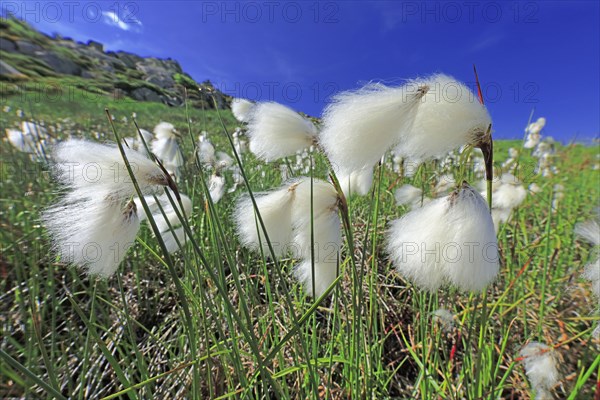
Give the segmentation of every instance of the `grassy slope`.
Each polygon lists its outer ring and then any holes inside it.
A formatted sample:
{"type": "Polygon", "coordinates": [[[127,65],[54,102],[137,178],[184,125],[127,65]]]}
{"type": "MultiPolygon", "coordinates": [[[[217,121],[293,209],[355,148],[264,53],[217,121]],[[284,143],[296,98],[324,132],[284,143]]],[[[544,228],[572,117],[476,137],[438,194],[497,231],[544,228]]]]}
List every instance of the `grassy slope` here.
{"type": "MultiPolygon", "coordinates": [[[[173,109],[159,104],[116,101],[103,97],[90,100],[79,91],[74,102],[24,96],[5,100],[11,112],[0,112],[1,129],[19,125],[18,108],[26,118],[44,122],[58,137],[67,134],[113,139],[103,109],[110,107],[122,136],[133,136],[132,111],[143,128],[149,129],[162,119],[174,123],[182,133],[188,161],[181,191],[191,196],[195,205],[191,220],[195,238],[218,281],[212,279],[189,243],[184,254],[175,255],[175,272],[186,294],[180,297],[152,235],[145,229],[116,276],[107,281],[92,280],[61,264],[50,254],[44,231],[37,220],[40,210],[52,202],[56,188],[47,173],[3,142],[2,147],[1,206],[0,315],[0,347],[44,381],[72,398],[99,398],[142,381],[146,383],[122,396],[133,398],[173,397],[262,396],[273,383],[257,373],[260,360],[271,354],[266,366],[282,397],[362,397],[371,392],[375,397],[420,398],[528,398],[530,391],[522,367],[515,362],[519,348],[530,339],[557,345],[564,379],[555,392],[561,398],[591,399],[598,376],[598,346],[590,339],[594,319],[589,285],[578,276],[591,255],[589,247],[574,239],[573,224],[588,218],[599,197],[598,171],[591,171],[598,149],[579,146],[559,147],[556,164],[561,174],[548,179],[524,173],[527,183],[536,181],[544,191],[528,198],[498,235],[502,254],[502,274],[485,298],[471,297],[447,289],[431,296],[416,290],[395,274],[382,252],[383,232],[388,222],[406,211],[394,205],[393,189],[404,181],[430,190],[432,170],[422,170],[414,179],[402,181],[386,169],[373,201],[369,196],[351,201],[358,271],[353,271],[347,258],[342,258],[343,277],[335,292],[336,301],[325,300],[284,344],[280,342],[312,304],[291,277],[293,259],[282,262],[281,271],[238,246],[230,219],[235,199],[244,189],[228,195],[211,210],[204,200],[201,172],[193,165],[184,109],[173,109]],[[457,315],[457,328],[446,333],[431,321],[431,312],[443,306],[457,315]],[[556,183],[565,185],[565,195],[556,214],[549,211],[556,183]],[[491,315],[482,325],[482,303],[491,315]],[[195,337],[196,356],[190,353],[190,337],[195,337]],[[182,307],[189,307],[192,320],[186,320],[182,307]],[[228,288],[226,297],[216,289],[221,284],[228,288]],[[257,347],[261,356],[254,355],[251,344],[257,347]]],[[[0,396],[46,397],[34,381],[4,362],[0,362],[0,396]]],[[[217,148],[232,154],[215,111],[190,110],[193,139],[204,129],[217,148]]],[[[281,183],[278,165],[263,166],[247,156],[245,163],[253,190],[264,190],[281,183]]],[[[499,142],[495,145],[499,161],[517,142],[499,142]]],[[[229,130],[236,125],[229,112],[221,112],[229,130]]],[[[524,155],[523,164],[529,166],[533,159],[524,155]]]]}
{"type": "MultiPolygon", "coordinates": [[[[2,97],[17,95],[24,91],[32,92],[45,99],[45,103],[52,107],[53,99],[61,97],[71,100],[79,100],[78,96],[73,92],[93,93],[92,99],[115,93],[117,88],[121,90],[120,95],[124,97],[124,92],[128,93],[139,88],[147,88],[159,94],[180,97],[185,87],[188,89],[189,103],[199,107],[212,108],[213,104],[208,102],[196,89],[201,86],[204,90],[213,87],[209,82],[197,83],[185,72],[175,72],[172,77],[176,83],[176,88],[164,89],[144,79],[144,74],[139,70],[121,67],[114,70],[108,70],[100,66],[98,60],[85,54],[59,44],[56,40],[37,31],[25,22],[14,18],[1,18],[0,23],[0,37],[13,41],[24,40],[53,52],[75,63],[80,67],[93,74],[94,78],[90,79],[71,75],[61,75],[54,72],[51,67],[39,58],[21,53],[6,52],[0,50],[0,58],[18,70],[23,76],[8,78],[0,81],[2,97]]],[[[121,101],[132,101],[129,97],[121,101]]],[[[230,97],[222,95],[225,101],[230,97]]],[[[90,101],[90,94],[86,97],[90,101]]]]}

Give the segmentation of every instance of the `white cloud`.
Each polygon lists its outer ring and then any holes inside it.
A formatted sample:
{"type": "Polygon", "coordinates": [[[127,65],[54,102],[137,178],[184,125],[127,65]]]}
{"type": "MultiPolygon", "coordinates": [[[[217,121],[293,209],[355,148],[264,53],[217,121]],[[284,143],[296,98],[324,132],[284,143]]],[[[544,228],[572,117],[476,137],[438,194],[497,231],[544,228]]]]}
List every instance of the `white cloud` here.
{"type": "Polygon", "coordinates": [[[141,21],[134,17],[129,15],[127,22],[120,18],[115,12],[111,11],[102,12],[103,18],[104,23],[111,26],[117,27],[125,31],[135,30],[137,28],[142,25],[141,21]]]}
{"type": "Polygon", "coordinates": [[[504,34],[499,33],[497,34],[487,34],[480,37],[478,39],[471,47],[470,50],[472,52],[476,52],[480,51],[485,50],[496,45],[501,42],[504,38],[504,34]]]}

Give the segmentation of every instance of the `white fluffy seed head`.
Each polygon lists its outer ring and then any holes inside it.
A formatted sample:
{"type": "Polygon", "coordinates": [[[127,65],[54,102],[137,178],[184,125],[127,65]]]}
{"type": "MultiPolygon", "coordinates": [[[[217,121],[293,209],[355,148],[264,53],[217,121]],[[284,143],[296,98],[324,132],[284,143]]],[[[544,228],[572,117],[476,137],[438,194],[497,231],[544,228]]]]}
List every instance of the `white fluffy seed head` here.
{"type": "Polygon", "coordinates": [[[597,220],[589,220],[588,221],[577,223],[575,227],[575,234],[594,246],[600,246],[600,226],[597,220]]]}
{"type": "Polygon", "coordinates": [[[543,190],[538,184],[534,183],[531,183],[528,188],[531,193],[533,194],[537,194],[542,192],[543,190]]]}
{"type": "Polygon", "coordinates": [[[599,258],[587,265],[584,270],[583,277],[588,280],[592,283],[592,293],[595,295],[599,302],[599,309],[600,307],[600,258],[599,258]]]}
{"type": "Polygon", "coordinates": [[[215,167],[217,170],[221,170],[229,168],[234,164],[234,162],[233,158],[226,153],[224,152],[218,151],[216,154],[215,167]]]}
{"type": "MultiPolygon", "coordinates": [[[[593,219],[576,224],[575,229],[575,234],[594,246],[600,246],[600,226],[597,219],[593,219]]],[[[596,260],[586,265],[582,276],[586,279],[591,282],[591,289],[598,302],[597,308],[600,310],[600,258],[597,258],[596,260]]],[[[600,334],[600,323],[595,331],[593,335],[597,336],[600,334]]]]}
{"type": "Polygon", "coordinates": [[[180,227],[165,231],[166,232],[161,232],[161,237],[163,241],[168,252],[172,254],[176,252],[180,249],[180,245],[183,246],[187,241],[187,237],[184,229],[181,225],[180,227]]]}
{"type": "Polygon", "coordinates": [[[354,171],[366,168],[372,168],[381,158],[387,150],[399,142],[401,138],[401,132],[408,130],[411,126],[424,91],[423,89],[411,87],[390,87],[377,83],[371,83],[358,90],[342,92],[334,96],[331,104],[326,107],[323,116],[323,128],[319,136],[319,141],[339,175],[349,175],[354,171]]]}
{"type": "MultiPolygon", "coordinates": [[[[494,223],[495,231],[499,231],[500,224],[505,223],[509,221],[513,211],[516,207],[520,206],[527,196],[527,191],[515,176],[506,172],[498,179],[493,181],[492,186],[492,218],[494,223]]],[[[480,182],[481,195],[487,202],[487,194],[485,181],[480,182]]]]}
{"type": "Polygon", "coordinates": [[[434,200],[420,208],[407,213],[400,219],[393,222],[388,233],[387,250],[399,273],[420,287],[430,290],[438,289],[446,281],[466,291],[482,291],[496,276],[499,268],[496,237],[493,222],[483,198],[471,187],[465,183],[448,196],[434,200]]]}
{"type": "Polygon", "coordinates": [[[38,124],[32,122],[26,121],[21,121],[21,129],[22,133],[26,136],[31,136],[29,137],[35,138],[36,141],[44,139],[48,137],[48,133],[46,128],[38,124]]]}
{"type": "MultiPolygon", "coordinates": [[[[597,310],[600,310],[600,257],[593,262],[587,265],[584,270],[583,277],[591,282],[591,289],[593,294],[597,300],[597,310]]],[[[600,323],[599,323],[593,333],[596,338],[600,338],[600,323]]]]}
{"type": "Polygon", "coordinates": [[[539,117],[536,121],[529,124],[526,129],[526,132],[532,134],[539,134],[545,126],[547,120],[543,117],[539,117]]]}
{"type": "Polygon", "coordinates": [[[542,343],[536,342],[531,342],[522,348],[520,352],[524,366],[526,374],[532,386],[537,393],[536,399],[551,399],[550,389],[558,383],[560,376],[557,367],[557,362],[552,348],[542,343]]]}
{"type": "Polygon", "coordinates": [[[311,213],[311,189],[312,191],[312,214],[315,219],[323,215],[337,210],[338,198],[337,192],[331,183],[317,179],[312,179],[305,177],[301,177],[294,183],[295,201],[292,219],[297,223],[310,223],[311,213]]]}
{"type": "Polygon", "coordinates": [[[403,138],[396,150],[400,155],[418,160],[425,160],[432,157],[440,157],[452,150],[467,144],[475,145],[482,141],[486,135],[491,122],[491,118],[486,108],[478,101],[477,97],[466,85],[447,75],[439,74],[430,77],[412,80],[408,85],[414,88],[421,87],[430,88],[420,102],[414,121],[402,134],[403,138]]]}
{"type": "Polygon", "coordinates": [[[498,246],[493,221],[488,207],[485,200],[477,191],[463,182],[462,188],[456,190],[449,197],[450,206],[446,218],[446,223],[453,228],[453,236],[450,243],[458,243],[459,256],[456,262],[451,262],[451,251],[445,254],[448,261],[445,265],[445,272],[450,282],[463,290],[477,292],[482,290],[495,279],[499,270],[499,261],[498,246]]]}
{"type": "Polygon", "coordinates": [[[416,209],[406,214],[401,218],[392,222],[387,234],[387,251],[399,274],[417,286],[429,290],[436,290],[443,284],[445,279],[442,260],[440,256],[439,245],[447,241],[446,234],[440,225],[444,219],[447,209],[447,198],[440,198],[433,201],[421,208],[416,209]]]}
{"type": "Polygon", "coordinates": [[[498,233],[501,224],[506,223],[509,221],[512,214],[512,209],[498,208],[493,208],[492,211],[492,218],[494,225],[495,232],[498,233]]]}
{"type": "Polygon", "coordinates": [[[338,252],[341,246],[340,220],[337,212],[338,200],[337,193],[332,185],[326,181],[316,180],[311,182],[309,178],[304,177],[287,183],[280,189],[263,194],[255,195],[256,205],[264,224],[268,237],[268,243],[249,197],[242,197],[237,204],[235,216],[237,231],[241,244],[253,250],[261,249],[266,256],[271,257],[269,241],[277,258],[291,252],[295,257],[303,260],[294,270],[294,275],[304,286],[308,295],[320,297],[336,277],[338,252]],[[315,273],[313,277],[313,260],[315,273]]]}
{"type": "MultiPolygon", "coordinates": [[[[72,139],[59,143],[53,150],[54,169],[58,180],[70,189],[75,190],[70,196],[96,198],[98,193],[111,192],[111,196],[123,200],[131,197],[136,193],[118,147],[116,145],[100,144],[85,140],[72,139]]],[[[168,182],[161,169],[143,154],[133,150],[125,148],[125,154],[141,189],[146,194],[154,192],[161,186],[166,186],[168,182]]]]}
{"type": "Polygon", "coordinates": [[[541,137],[539,134],[535,133],[531,133],[529,134],[528,134],[524,143],[523,147],[527,149],[531,149],[535,147],[540,143],[541,137]]]}
{"type": "Polygon", "coordinates": [[[176,137],[176,132],[177,132],[173,124],[166,122],[160,122],[160,123],[156,125],[154,129],[154,133],[157,139],[172,139],[176,137]]]}
{"type": "MultiPolygon", "coordinates": [[[[522,204],[526,197],[527,192],[518,179],[513,174],[503,174],[500,180],[493,182],[492,208],[508,209],[511,210],[522,204]]],[[[482,191],[482,196],[487,199],[487,191],[482,191]]]]}
{"type": "Polygon", "coordinates": [[[269,246],[269,241],[277,258],[289,253],[292,233],[292,205],[295,194],[294,190],[290,190],[290,185],[286,184],[281,188],[272,192],[254,194],[258,211],[264,223],[268,238],[265,236],[249,195],[242,197],[236,205],[235,217],[237,233],[242,245],[256,251],[262,248],[264,256],[271,257],[269,246]]]}
{"type": "Polygon", "coordinates": [[[337,276],[337,267],[338,253],[341,249],[341,234],[339,214],[337,210],[338,202],[338,197],[334,187],[328,182],[320,180],[312,180],[312,211],[313,219],[311,219],[311,182],[309,178],[301,178],[295,189],[295,196],[292,211],[293,231],[292,250],[297,258],[305,260],[297,266],[294,272],[295,276],[303,285],[307,294],[314,297],[321,296],[337,276]],[[314,257],[314,276],[313,273],[312,261],[314,257]]]}
{"type": "Polygon", "coordinates": [[[222,176],[213,174],[210,178],[208,184],[209,194],[214,204],[215,203],[219,202],[225,193],[225,178],[222,176]]]}
{"type": "MultiPolygon", "coordinates": [[[[337,254],[337,249],[335,249],[335,242],[331,242],[330,248],[325,250],[320,249],[318,250],[328,252],[326,260],[315,261],[314,266],[314,275],[313,272],[313,265],[310,258],[304,260],[294,268],[294,275],[298,281],[302,284],[307,295],[313,297],[320,297],[333,282],[336,279],[338,271],[337,254]]],[[[331,224],[332,234],[335,221],[332,220],[331,224]]],[[[338,224],[337,232],[339,232],[339,219],[338,224]]],[[[317,247],[314,249],[316,254],[317,247]]]]}
{"type": "Polygon", "coordinates": [[[42,219],[51,236],[55,250],[61,257],[61,261],[84,268],[89,274],[109,277],[114,273],[135,240],[140,224],[135,203],[129,202],[125,205],[117,199],[111,196],[110,192],[98,193],[97,198],[74,201],[64,198],[56,205],[43,212],[42,219]]]}
{"type": "Polygon", "coordinates": [[[436,185],[434,190],[436,195],[444,195],[455,187],[457,182],[452,173],[441,175],[436,185]]]}
{"type": "Polygon", "coordinates": [[[369,193],[373,180],[373,168],[364,168],[357,171],[353,171],[348,175],[339,175],[338,178],[342,191],[347,198],[354,194],[358,194],[359,196],[363,196],[369,193]]]}
{"type": "Polygon", "coordinates": [[[215,153],[215,148],[208,140],[198,141],[198,148],[197,150],[199,159],[202,164],[209,165],[213,165],[216,160],[215,153]]]}
{"type": "Polygon", "coordinates": [[[188,196],[181,194],[181,205],[177,203],[175,196],[171,193],[171,197],[175,203],[175,208],[166,194],[159,197],[159,201],[163,211],[161,212],[160,208],[155,207],[152,216],[169,253],[173,253],[180,249],[177,240],[183,246],[187,239],[183,226],[183,222],[177,214],[178,211],[182,219],[190,216],[192,211],[192,204],[191,200],[188,196]]]}
{"type": "Polygon", "coordinates": [[[260,158],[266,161],[271,161],[288,156],[296,155],[296,151],[300,151],[311,146],[317,134],[317,128],[311,121],[286,106],[273,102],[256,103],[252,109],[248,126],[248,133],[250,151],[260,158]]]}
{"type": "Polygon", "coordinates": [[[162,163],[168,171],[174,175],[178,175],[180,167],[185,163],[177,141],[177,131],[171,123],[165,122],[160,122],[154,129],[155,138],[151,143],[150,149],[162,163]]]}
{"type": "Polygon", "coordinates": [[[169,225],[167,221],[174,227],[182,225],[182,223],[177,216],[177,211],[183,217],[190,216],[192,209],[192,203],[190,198],[184,194],[180,194],[181,202],[181,206],[178,202],[172,191],[169,191],[171,198],[175,204],[175,208],[171,201],[166,193],[157,198],[159,204],[148,202],[149,207],[158,229],[162,232],[169,229],[169,225]],[[167,218],[165,219],[163,215],[163,211],[167,218]]]}
{"type": "Polygon", "coordinates": [[[248,122],[251,114],[254,103],[248,100],[241,98],[234,98],[231,103],[231,109],[234,116],[238,121],[243,122],[248,122]]]}
{"type": "MultiPolygon", "coordinates": [[[[140,133],[147,145],[149,145],[149,144],[153,138],[153,134],[150,132],[144,129],[140,129],[137,138],[138,136],[138,140],[141,142],[141,139],[139,139],[139,136],[140,133]]],[[[139,144],[143,147],[143,143],[141,143],[139,144]]]]}
{"type": "Polygon", "coordinates": [[[438,322],[441,326],[444,331],[450,331],[454,328],[455,320],[455,315],[447,309],[438,309],[432,313],[434,321],[438,322]]]}
{"type": "Polygon", "coordinates": [[[152,133],[144,129],[140,129],[138,134],[136,131],[136,137],[129,137],[124,139],[127,143],[131,149],[138,151],[146,155],[146,150],[145,144],[149,149],[152,141],[154,137],[152,133]],[[139,136],[141,132],[141,137],[139,136]]]}
{"type": "Polygon", "coordinates": [[[420,205],[422,197],[422,190],[413,186],[409,184],[405,184],[398,188],[397,188],[394,194],[395,199],[398,206],[407,206],[412,207],[420,205]]]}
{"type": "Polygon", "coordinates": [[[14,147],[18,150],[22,152],[29,153],[36,153],[36,142],[34,138],[29,135],[26,135],[22,132],[18,130],[14,129],[6,129],[6,136],[9,142],[14,147]]]}
{"type": "MultiPolygon", "coordinates": [[[[155,196],[150,195],[148,196],[144,196],[144,199],[149,209],[150,214],[154,214],[159,208],[158,203],[155,198],[155,196]]],[[[144,221],[147,217],[140,198],[136,197],[132,200],[135,202],[137,208],[140,221],[144,221]]]]}
{"type": "Polygon", "coordinates": [[[151,142],[151,150],[162,163],[167,167],[167,165],[175,168],[176,169],[183,165],[184,161],[178,144],[175,138],[160,138],[156,139],[151,142]]]}

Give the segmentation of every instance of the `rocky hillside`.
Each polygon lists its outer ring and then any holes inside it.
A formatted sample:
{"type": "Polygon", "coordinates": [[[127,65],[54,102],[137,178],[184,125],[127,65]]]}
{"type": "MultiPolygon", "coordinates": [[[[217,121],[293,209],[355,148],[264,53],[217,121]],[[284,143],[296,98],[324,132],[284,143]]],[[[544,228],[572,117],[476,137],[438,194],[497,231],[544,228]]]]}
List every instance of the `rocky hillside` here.
{"type": "Polygon", "coordinates": [[[25,22],[14,18],[0,19],[0,81],[18,83],[63,81],[81,89],[113,96],[113,98],[127,97],[140,101],[160,102],[173,106],[181,106],[184,101],[184,89],[187,88],[190,103],[196,107],[214,108],[213,103],[207,92],[212,91],[215,95],[220,108],[229,107],[230,97],[214,89],[209,80],[199,84],[184,72],[176,60],[143,57],[130,53],[105,51],[102,44],[94,41],[83,43],[58,36],[51,37],[37,31],[25,22]]]}

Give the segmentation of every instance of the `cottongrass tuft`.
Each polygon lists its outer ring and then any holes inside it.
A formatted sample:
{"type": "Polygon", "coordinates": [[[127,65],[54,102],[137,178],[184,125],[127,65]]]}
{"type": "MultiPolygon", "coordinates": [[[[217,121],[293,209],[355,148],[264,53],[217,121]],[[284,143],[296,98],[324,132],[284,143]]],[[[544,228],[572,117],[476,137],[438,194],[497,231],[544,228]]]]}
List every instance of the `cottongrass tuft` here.
{"type": "Polygon", "coordinates": [[[181,205],[177,203],[174,195],[171,195],[171,199],[176,203],[176,207],[174,207],[166,193],[158,199],[162,207],[162,212],[160,210],[155,211],[152,216],[155,221],[161,237],[164,242],[168,252],[173,253],[180,249],[180,245],[182,246],[186,243],[187,239],[182,221],[177,213],[183,218],[190,217],[192,210],[192,200],[187,196],[180,193],[181,205]]]}
{"type": "Polygon", "coordinates": [[[134,202],[128,202],[125,206],[117,199],[106,193],[97,193],[98,199],[83,199],[76,201],[65,198],[56,205],[46,210],[42,215],[42,219],[52,238],[54,250],[61,256],[61,261],[84,268],[90,275],[98,275],[105,278],[111,276],[116,270],[134,241],[140,226],[140,221],[137,214],[137,208],[134,202]]]}
{"type": "Polygon", "coordinates": [[[536,393],[535,400],[549,400],[553,398],[551,390],[559,381],[560,376],[557,367],[557,362],[552,348],[542,343],[536,342],[532,342],[521,348],[520,355],[528,378],[532,387],[536,393]]]}
{"type": "Polygon", "coordinates": [[[339,214],[337,210],[338,204],[338,195],[334,188],[328,181],[304,179],[298,184],[292,210],[293,230],[293,250],[296,257],[305,259],[293,269],[295,277],[303,284],[305,291],[309,296],[320,297],[335,279],[337,275],[338,253],[341,248],[341,235],[339,214]],[[312,187],[312,213],[313,217],[311,220],[311,185],[312,187]],[[314,276],[313,273],[313,258],[314,260],[314,276]],[[313,237],[311,237],[311,224],[313,237]]]}
{"type": "MultiPolygon", "coordinates": [[[[294,276],[302,283],[307,294],[316,297],[321,296],[337,277],[338,255],[341,245],[341,236],[340,221],[337,208],[339,199],[333,186],[328,182],[304,177],[284,184],[280,189],[266,193],[255,195],[256,205],[264,224],[270,242],[276,257],[281,257],[291,252],[297,258],[302,260],[294,269],[294,276]]],[[[238,235],[242,244],[253,250],[261,250],[267,257],[272,255],[250,198],[246,195],[238,201],[235,217],[238,235]]]]}
{"type": "Polygon", "coordinates": [[[588,280],[592,283],[592,292],[598,300],[598,307],[600,310],[600,257],[593,262],[589,263],[584,270],[583,277],[588,280]]]}
{"type": "Polygon", "coordinates": [[[240,122],[248,122],[250,118],[253,108],[255,104],[248,100],[241,98],[234,98],[231,103],[231,110],[235,118],[240,122]]]}
{"type": "Polygon", "coordinates": [[[171,123],[165,122],[160,122],[154,129],[155,138],[151,143],[151,150],[162,163],[167,170],[173,175],[178,176],[180,167],[185,163],[177,141],[177,132],[175,128],[171,123]]]}
{"type": "Polygon", "coordinates": [[[452,331],[455,325],[455,315],[447,309],[436,309],[432,314],[433,320],[441,325],[443,331],[447,332],[452,331]]]}
{"type": "MultiPolygon", "coordinates": [[[[594,246],[596,247],[600,246],[600,225],[598,221],[599,214],[595,219],[590,220],[576,224],[575,229],[575,234],[594,246]]],[[[597,309],[600,310],[600,258],[596,253],[597,259],[591,262],[584,267],[584,271],[582,275],[583,278],[591,282],[592,293],[597,298],[597,309]]],[[[594,331],[594,337],[600,337],[600,323],[594,331]]]]}
{"type": "Polygon", "coordinates": [[[486,108],[478,100],[476,96],[466,85],[452,77],[442,74],[437,74],[432,76],[413,80],[407,84],[413,88],[428,87],[429,89],[420,102],[414,121],[403,134],[403,139],[396,149],[399,154],[412,160],[423,161],[432,157],[440,157],[452,150],[465,145],[472,145],[476,146],[489,139],[486,135],[492,122],[486,108]]]}
{"type": "Polygon", "coordinates": [[[540,143],[541,137],[541,132],[545,126],[547,120],[543,117],[540,117],[534,122],[528,125],[525,131],[527,135],[525,142],[523,147],[529,149],[536,147],[540,143]]]}
{"type": "Polygon", "coordinates": [[[154,137],[152,133],[144,129],[140,129],[138,135],[135,137],[128,137],[123,139],[126,143],[129,148],[145,154],[147,153],[146,146],[150,147],[152,141],[154,137]]]}
{"type": "Polygon", "coordinates": [[[411,211],[392,223],[387,236],[387,251],[399,273],[419,287],[430,290],[436,290],[446,282],[466,291],[479,292],[494,280],[499,270],[498,247],[492,219],[485,201],[480,194],[465,182],[448,196],[434,200],[420,208],[411,211]]]}
{"type": "Polygon", "coordinates": [[[255,104],[252,110],[248,125],[249,148],[257,157],[266,161],[273,161],[284,157],[291,156],[309,147],[315,142],[317,134],[317,128],[312,122],[295,111],[283,105],[273,102],[264,102],[255,104]]]}
{"type": "Polygon", "coordinates": [[[349,197],[354,194],[361,196],[368,194],[372,185],[373,179],[373,168],[364,168],[360,170],[351,172],[349,175],[339,175],[338,180],[345,197],[349,197]]]}
{"type": "Polygon", "coordinates": [[[589,243],[595,246],[600,246],[600,225],[598,221],[593,219],[588,221],[577,223],[574,230],[576,235],[582,238],[589,243]]]}
{"type": "MultiPolygon", "coordinates": [[[[114,273],[135,239],[140,225],[137,204],[130,199],[136,192],[125,166],[119,150],[116,145],[100,144],[82,140],[71,139],[57,145],[53,153],[55,164],[56,178],[63,184],[67,191],[57,203],[43,212],[42,219],[51,236],[55,249],[63,261],[86,269],[88,273],[108,277],[114,273]]],[[[147,194],[155,192],[159,186],[166,186],[168,182],[161,169],[141,153],[130,149],[124,150],[142,192],[147,194]]]]}
{"type": "Polygon", "coordinates": [[[204,165],[213,165],[216,158],[215,154],[215,149],[211,142],[207,140],[200,140],[198,143],[197,151],[199,162],[204,165]]]}
{"type": "Polygon", "coordinates": [[[430,254],[423,258],[420,247],[424,245],[429,249],[435,249],[439,244],[448,242],[450,238],[441,225],[444,221],[448,205],[448,198],[440,198],[433,201],[421,208],[410,211],[398,220],[392,221],[388,233],[387,251],[398,273],[419,287],[429,290],[436,290],[443,285],[445,278],[443,264],[438,255],[442,253],[438,248],[437,254],[430,254]]]}
{"type": "MultiPolygon", "coordinates": [[[[492,183],[492,218],[494,222],[495,231],[498,232],[501,223],[507,223],[511,218],[513,210],[522,204],[527,195],[527,191],[520,182],[514,175],[506,173],[498,180],[492,183]]],[[[483,190],[481,194],[487,201],[487,191],[483,190]]],[[[486,184],[482,182],[482,188],[486,184]]]]}
{"type": "MultiPolygon", "coordinates": [[[[109,193],[111,197],[123,200],[130,198],[136,194],[124,161],[116,144],[102,144],[80,139],[70,139],[56,145],[52,152],[53,165],[56,179],[68,188],[76,192],[72,194],[75,198],[84,197],[97,198],[97,192],[103,192],[109,193]]],[[[143,154],[124,147],[125,154],[143,193],[148,194],[154,193],[161,186],[165,186],[169,183],[162,170],[152,161],[143,154]]]]}
{"type": "Polygon", "coordinates": [[[446,174],[442,174],[438,179],[438,181],[434,189],[434,192],[436,196],[446,195],[449,191],[453,190],[457,183],[455,177],[450,172],[446,174]]]}
{"type": "Polygon", "coordinates": [[[209,180],[208,185],[209,194],[213,203],[217,203],[221,200],[225,193],[226,185],[225,187],[226,182],[224,177],[218,174],[212,174],[209,180]]]}
{"type": "Polygon", "coordinates": [[[358,90],[343,92],[335,95],[331,104],[327,106],[323,114],[323,127],[319,137],[319,141],[339,175],[348,175],[355,171],[365,168],[372,168],[388,150],[400,141],[402,132],[410,128],[415,117],[421,99],[429,88],[416,88],[404,86],[398,87],[391,87],[378,83],[371,83],[358,90]]]}
{"type": "MultiPolygon", "coordinates": [[[[43,159],[45,143],[47,136],[46,130],[40,131],[37,133],[29,129],[22,128],[22,130],[12,129],[6,129],[6,137],[8,141],[13,147],[22,152],[30,154],[34,160],[38,160],[43,159]]],[[[25,121],[22,124],[24,128],[26,123],[25,121]]]]}
{"type": "Polygon", "coordinates": [[[528,188],[529,192],[534,195],[537,194],[541,193],[543,190],[538,184],[534,183],[533,183],[528,186],[528,188]]]}
{"type": "MultiPolygon", "coordinates": [[[[292,233],[292,205],[295,193],[295,184],[285,184],[279,189],[264,193],[255,193],[256,205],[266,229],[267,235],[276,257],[280,257],[289,252],[292,233]]],[[[261,249],[265,256],[271,257],[268,243],[255,211],[250,197],[247,195],[240,198],[236,207],[235,218],[238,236],[243,246],[256,251],[261,249]]]]}
{"type": "Polygon", "coordinates": [[[396,201],[396,205],[401,206],[406,206],[410,209],[415,208],[428,203],[431,200],[427,197],[423,197],[423,193],[421,189],[417,188],[409,184],[405,184],[400,187],[394,192],[394,196],[396,201]]]}
{"type": "Polygon", "coordinates": [[[49,137],[48,132],[46,128],[32,122],[22,121],[21,124],[21,130],[7,128],[5,131],[8,140],[14,147],[20,151],[33,154],[40,154],[41,147],[43,147],[44,143],[49,137]]]}

